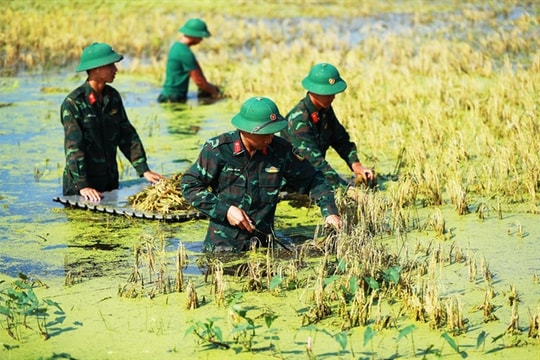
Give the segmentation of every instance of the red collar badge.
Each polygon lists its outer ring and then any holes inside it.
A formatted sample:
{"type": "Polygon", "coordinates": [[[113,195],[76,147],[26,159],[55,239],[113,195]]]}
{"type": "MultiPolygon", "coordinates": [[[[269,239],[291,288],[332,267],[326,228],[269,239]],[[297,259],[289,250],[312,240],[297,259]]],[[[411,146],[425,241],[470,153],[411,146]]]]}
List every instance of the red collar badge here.
{"type": "Polygon", "coordinates": [[[311,119],[314,124],[316,124],[320,121],[319,120],[318,112],[312,112],[311,115],[311,119]]]}
{"type": "Polygon", "coordinates": [[[88,96],[88,98],[90,105],[93,105],[97,100],[94,93],[92,91],[88,96]]]}

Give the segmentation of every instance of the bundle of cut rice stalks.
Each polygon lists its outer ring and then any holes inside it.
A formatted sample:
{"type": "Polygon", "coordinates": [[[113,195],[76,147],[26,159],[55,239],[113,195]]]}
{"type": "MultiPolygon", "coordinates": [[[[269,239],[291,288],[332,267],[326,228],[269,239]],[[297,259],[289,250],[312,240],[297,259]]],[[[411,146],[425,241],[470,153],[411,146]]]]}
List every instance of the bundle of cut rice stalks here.
{"type": "Polygon", "coordinates": [[[168,214],[180,211],[184,212],[193,209],[184,198],[180,189],[180,183],[182,174],[178,173],[169,178],[162,179],[158,183],[154,184],[135,194],[128,197],[128,203],[136,210],[143,212],[156,212],[162,214],[168,214]]]}

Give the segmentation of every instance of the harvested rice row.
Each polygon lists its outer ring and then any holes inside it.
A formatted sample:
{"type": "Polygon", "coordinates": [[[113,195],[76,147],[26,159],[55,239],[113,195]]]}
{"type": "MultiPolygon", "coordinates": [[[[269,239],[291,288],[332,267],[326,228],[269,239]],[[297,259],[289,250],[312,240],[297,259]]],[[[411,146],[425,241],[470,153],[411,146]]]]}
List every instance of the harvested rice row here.
{"type": "Polygon", "coordinates": [[[128,197],[128,203],[136,210],[144,212],[155,212],[163,214],[169,214],[176,211],[183,211],[192,209],[192,208],[183,197],[180,188],[181,173],[173,175],[171,178],[164,179],[153,185],[146,188],[138,193],[128,197]]]}

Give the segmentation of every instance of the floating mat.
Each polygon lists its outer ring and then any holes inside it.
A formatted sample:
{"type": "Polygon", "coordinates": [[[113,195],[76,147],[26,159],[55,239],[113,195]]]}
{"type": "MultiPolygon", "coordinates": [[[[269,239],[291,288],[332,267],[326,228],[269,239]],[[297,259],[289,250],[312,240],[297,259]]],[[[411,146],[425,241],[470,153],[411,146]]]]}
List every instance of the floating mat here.
{"type": "Polygon", "coordinates": [[[155,212],[141,212],[134,209],[128,203],[128,197],[142,191],[149,186],[148,182],[133,181],[121,184],[119,189],[108,192],[103,192],[103,199],[98,203],[85,200],[80,195],[62,196],[55,197],[51,200],[74,208],[99,212],[108,213],[114,215],[128,216],[138,218],[153,220],[161,220],[173,222],[180,222],[195,219],[203,219],[207,217],[203,214],[195,210],[175,211],[167,214],[163,214],[155,212]]]}

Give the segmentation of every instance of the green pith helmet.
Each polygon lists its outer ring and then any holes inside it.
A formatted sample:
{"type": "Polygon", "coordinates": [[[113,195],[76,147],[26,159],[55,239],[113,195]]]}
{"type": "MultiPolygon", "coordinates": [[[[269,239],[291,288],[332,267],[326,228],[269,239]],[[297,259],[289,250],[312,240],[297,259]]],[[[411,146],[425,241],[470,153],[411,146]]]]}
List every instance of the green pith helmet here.
{"type": "Polygon", "coordinates": [[[103,43],[99,43],[95,42],[84,49],[81,56],[80,62],[76,69],[76,72],[79,72],[92,69],[117,62],[123,59],[123,56],[115,52],[110,45],[103,43]]]}
{"type": "Polygon", "coordinates": [[[207,26],[205,22],[197,18],[193,18],[188,20],[178,31],[188,36],[195,37],[203,38],[210,37],[211,33],[208,31],[207,26]]]}
{"type": "Polygon", "coordinates": [[[238,129],[253,134],[264,135],[273,134],[280,131],[287,126],[287,123],[280,113],[276,105],[271,99],[264,97],[254,97],[245,101],[242,105],[239,113],[232,118],[232,124],[238,129]]]}
{"type": "Polygon", "coordinates": [[[302,86],[307,90],[315,94],[322,95],[333,95],[344,91],[347,87],[346,82],[341,78],[337,68],[330,64],[326,63],[320,63],[313,66],[307,76],[302,80],[302,86]]]}

